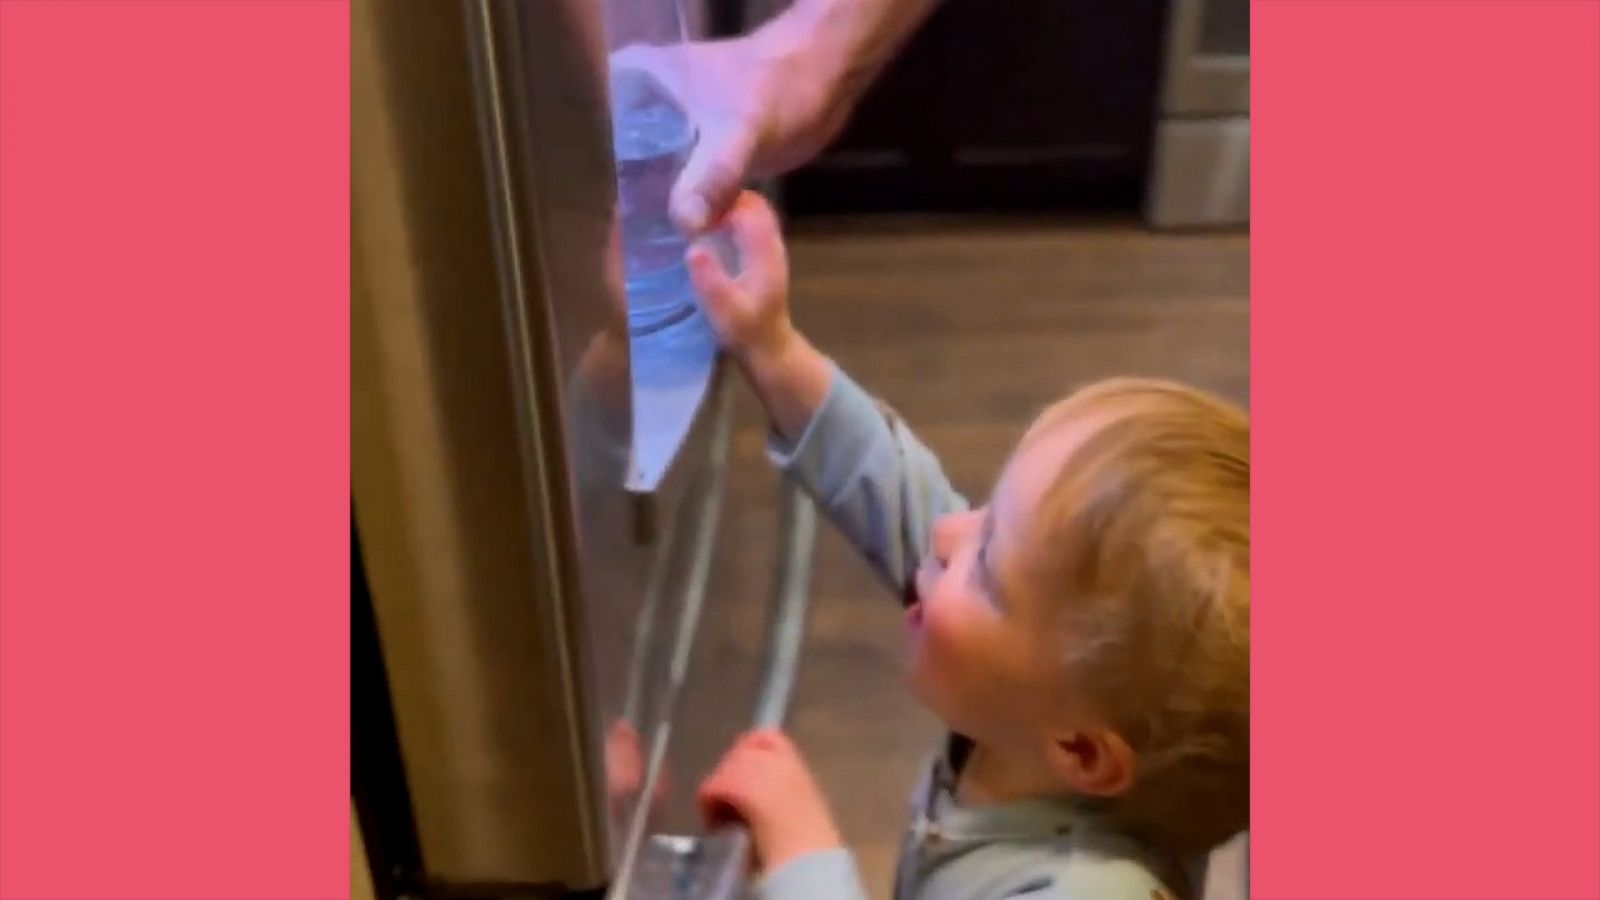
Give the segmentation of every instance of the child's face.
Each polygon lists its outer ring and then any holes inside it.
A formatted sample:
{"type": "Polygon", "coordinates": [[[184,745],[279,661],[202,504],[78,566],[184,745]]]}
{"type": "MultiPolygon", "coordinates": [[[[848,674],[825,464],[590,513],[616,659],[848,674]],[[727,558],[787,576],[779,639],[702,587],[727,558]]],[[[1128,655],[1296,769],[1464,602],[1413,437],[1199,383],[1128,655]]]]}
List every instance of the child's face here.
{"type": "Polygon", "coordinates": [[[1066,639],[1054,611],[1059,605],[1037,589],[1040,554],[1033,525],[1038,504],[1071,452],[1088,436],[1087,424],[1067,422],[1025,444],[1003,470],[988,505],[972,511],[943,517],[935,523],[931,550],[916,575],[917,602],[907,613],[910,647],[908,681],[919,698],[956,731],[984,743],[1029,746],[1048,739],[1049,730],[1063,726],[1061,715],[1069,714],[1061,658],[1066,639]]]}

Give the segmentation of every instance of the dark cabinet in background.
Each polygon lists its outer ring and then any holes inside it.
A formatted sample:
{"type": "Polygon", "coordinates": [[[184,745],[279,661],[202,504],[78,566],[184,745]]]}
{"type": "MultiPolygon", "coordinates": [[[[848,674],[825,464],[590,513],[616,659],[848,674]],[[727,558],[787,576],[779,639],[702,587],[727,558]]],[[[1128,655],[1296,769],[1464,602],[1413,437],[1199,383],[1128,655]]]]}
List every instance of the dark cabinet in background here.
{"type": "Polygon", "coordinates": [[[785,209],[792,215],[882,211],[1140,209],[1149,173],[1165,34],[1166,0],[948,0],[929,20],[867,94],[840,139],[814,163],[784,180],[785,209]]]}

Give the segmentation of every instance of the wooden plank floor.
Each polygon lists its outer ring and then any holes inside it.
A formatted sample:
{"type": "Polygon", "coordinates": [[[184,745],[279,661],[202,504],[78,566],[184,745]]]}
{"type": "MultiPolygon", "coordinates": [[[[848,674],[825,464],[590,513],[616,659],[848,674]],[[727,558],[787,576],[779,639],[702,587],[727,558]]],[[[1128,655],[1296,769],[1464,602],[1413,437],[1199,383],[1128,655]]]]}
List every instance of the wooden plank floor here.
{"type": "MultiPolygon", "coordinates": [[[[1242,235],[1161,236],[1134,225],[957,220],[942,222],[810,223],[790,236],[796,317],[802,327],[862,383],[894,405],[941,456],[957,486],[975,500],[983,498],[1010,448],[1039,409],[1076,385],[1115,374],[1177,377],[1248,404],[1248,236],[1242,235]]],[[[874,898],[887,898],[909,791],[940,727],[908,697],[898,678],[902,627],[899,607],[837,536],[824,527],[815,561],[812,628],[790,727],[816,769],[874,898]]],[[[770,564],[772,493],[760,428],[751,423],[737,434],[731,489],[768,500],[746,504],[748,518],[723,533],[746,555],[749,590],[764,589],[770,564]]],[[[748,409],[742,422],[758,421],[748,409]]]]}

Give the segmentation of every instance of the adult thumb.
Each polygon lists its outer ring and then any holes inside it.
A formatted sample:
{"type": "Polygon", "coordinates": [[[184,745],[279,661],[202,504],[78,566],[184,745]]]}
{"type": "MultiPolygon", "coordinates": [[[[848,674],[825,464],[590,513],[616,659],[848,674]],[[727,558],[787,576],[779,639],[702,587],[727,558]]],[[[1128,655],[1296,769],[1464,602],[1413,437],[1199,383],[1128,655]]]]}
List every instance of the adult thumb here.
{"type": "Polygon", "coordinates": [[[737,200],[750,165],[754,149],[754,134],[747,128],[739,127],[702,133],[683,170],[674,184],[670,201],[671,215],[679,227],[692,234],[699,234],[708,230],[725,216],[737,200]]]}

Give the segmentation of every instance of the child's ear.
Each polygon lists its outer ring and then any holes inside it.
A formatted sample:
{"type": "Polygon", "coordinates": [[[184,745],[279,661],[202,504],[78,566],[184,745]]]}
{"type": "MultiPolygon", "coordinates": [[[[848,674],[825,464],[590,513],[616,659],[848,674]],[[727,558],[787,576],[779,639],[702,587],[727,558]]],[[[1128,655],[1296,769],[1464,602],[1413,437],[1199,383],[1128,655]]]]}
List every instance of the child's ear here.
{"type": "Polygon", "coordinates": [[[1093,728],[1062,735],[1053,736],[1047,754],[1051,766],[1074,792],[1091,796],[1112,797],[1124,793],[1132,785],[1136,767],[1136,756],[1131,747],[1114,731],[1104,728],[1093,728]]]}

